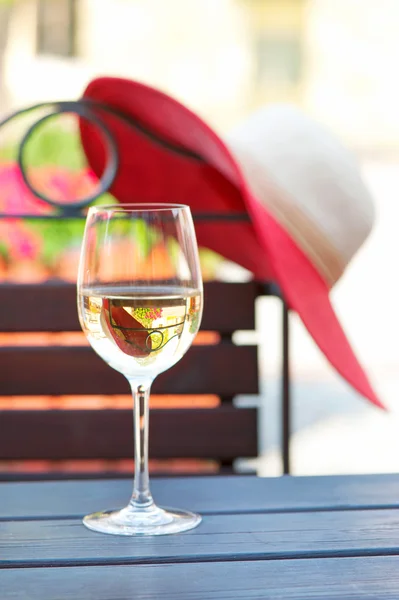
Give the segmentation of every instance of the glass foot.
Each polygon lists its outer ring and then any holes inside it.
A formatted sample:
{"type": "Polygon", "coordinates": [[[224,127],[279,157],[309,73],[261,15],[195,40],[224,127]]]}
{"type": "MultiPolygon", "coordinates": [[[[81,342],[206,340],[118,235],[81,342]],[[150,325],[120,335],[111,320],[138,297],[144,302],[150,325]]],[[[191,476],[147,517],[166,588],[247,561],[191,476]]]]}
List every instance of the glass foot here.
{"type": "Polygon", "coordinates": [[[129,506],[121,510],[94,513],[83,518],[83,522],[86,527],[94,531],[115,535],[138,536],[146,536],[171,534],[186,531],[196,527],[201,521],[201,516],[191,512],[174,509],[163,509],[154,505],[141,509],[136,508],[129,506]]]}

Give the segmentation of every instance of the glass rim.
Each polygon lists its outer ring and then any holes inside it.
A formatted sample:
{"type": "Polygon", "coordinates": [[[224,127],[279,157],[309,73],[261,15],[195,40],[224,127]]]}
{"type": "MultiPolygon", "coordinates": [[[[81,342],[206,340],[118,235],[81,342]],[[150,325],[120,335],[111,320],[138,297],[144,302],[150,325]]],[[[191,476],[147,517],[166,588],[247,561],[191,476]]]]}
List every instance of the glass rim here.
{"type": "Polygon", "coordinates": [[[142,212],[158,212],[175,210],[190,209],[189,205],[174,203],[162,203],[151,202],[147,203],[135,203],[117,204],[117,203],[106,205],[99,205],[90,207],[88,211],[94,212],[109,211],[125,213],[142,212]]]}

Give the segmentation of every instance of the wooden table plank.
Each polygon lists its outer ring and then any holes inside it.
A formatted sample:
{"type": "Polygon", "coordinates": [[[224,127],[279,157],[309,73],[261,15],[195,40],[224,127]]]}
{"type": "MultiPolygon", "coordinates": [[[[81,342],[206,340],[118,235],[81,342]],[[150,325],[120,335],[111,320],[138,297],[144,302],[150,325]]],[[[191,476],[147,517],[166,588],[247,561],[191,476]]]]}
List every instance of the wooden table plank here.
{"type": "Polygon", "coordinates": [[[265,559],[337,557],[399,554],[399,512],[395,510],[369,510],[365,511],[308,512],[296,513],[224,515],[207,516],[197,529],[180,535],[143,538],[134,538],[104,535],[88,531],[78,520],[8,521],[0,523],[0,567],[120,564],[137,564],[167,562],[188,562],[256,560],[265,559]]]}
{"type": "Polygon", "coordinates": [[[1,600],[70,600],[108,600],[112,599],[159,600],[233,600],[237,599],[260,600],[391,600],[399,598],[399,557],[384,557],[275,561],[260,561],[233,563],[174,564],[151,566],[133,566],[76,568],[10,569],[0,571],[1,600]]]}
{"type": "MultiPolygon", "coordinates": [[[[329,510],[363,508],[391,508],[399,506],[399,477],[395,475],[365,475],[361,476],[261,478],[251,477],[209,477],[154,479],[152,483],[153,494],[159,504],[184,507],[206,514],[219,513],[295,511],[310,510],[329,510]]],[[[132,485],[128,480],[74,481],[28,483],[0,483],[0,519],[19,518],[79,517],[89,512],[106,508],[115,508],[125,505],[130,497],[132,485]]]]}

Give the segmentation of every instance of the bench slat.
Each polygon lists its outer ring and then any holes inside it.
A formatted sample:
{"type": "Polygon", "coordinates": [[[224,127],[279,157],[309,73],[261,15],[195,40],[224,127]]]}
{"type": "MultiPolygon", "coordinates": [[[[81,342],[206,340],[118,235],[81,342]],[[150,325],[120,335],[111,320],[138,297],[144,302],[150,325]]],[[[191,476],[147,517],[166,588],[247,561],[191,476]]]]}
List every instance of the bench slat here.
{"type": "MultiPolygon", "coordinates": [[[[76,286],[63,282],[50,282],[38,284],[13,284],[5,283],[0,285],[0,331],[4,332],[71,331],[81,331],[78,319],[76,304],[76,286]]],[[[223,333],[231,333],[238,329],[245,330],[253,330],[255,325],[254,312],[254,302],[259,293],[259,287],[256,282],[238,283],[209,282],[204,284],[204,313],[202,323],[202,330],[214,330],[223,333]]]]}
{"type": "MultiPolygon", "coordinates": [[[[92,459],[103,458],[114,459],[129,458],[133,456],[133,435],[132,410],[112,409],[110,410],[5,410],[0,413],[0,459],[5,460],[13,459],[22,460],[34,457],[38,459],[92,459]]],[[[257,455],[257,410],[250,408],[237,408],[227,405],[212,409],[155,409],[151,411],[150,458],[209,458],[231,460],[237,457],[253,457],[257,455]]]]}
{"type": "MultiPolygon", "coordinates": [[[[1,376],[0,381],[0,396],[65,395],[125,394],[130,392],[126,379],[119,373],[111,368],[88,347],[55,347],[0,347],[1,376]]],[[[238,394],[257,394],[258,390],[257,346],[236,346],[226,341],[214,346],[195,346],[171,369],[160,375],[154,382],[153,392],[159,394],[211,394],[231,396],[238,394]]]]}

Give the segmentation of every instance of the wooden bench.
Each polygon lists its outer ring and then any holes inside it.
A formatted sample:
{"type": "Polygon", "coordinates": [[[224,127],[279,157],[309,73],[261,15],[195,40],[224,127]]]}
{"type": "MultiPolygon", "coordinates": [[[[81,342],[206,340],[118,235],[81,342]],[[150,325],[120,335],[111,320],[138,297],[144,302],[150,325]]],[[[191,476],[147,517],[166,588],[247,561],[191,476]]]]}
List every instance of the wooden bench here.
{"type": "MultiPolygon", "coordinates": [[[[115,461],[133,458],[133,435],[131,410],[128,404],[119,408],[104,408],[57,407],[57,398],[67,396],[84,398],[90,396],[129,395],[129,387],[124,377],[109,367],[86,344],[62,345],[49,339],[45,345],[29,345],[25,338],[18,344],[0,345],[0,479],[31,478],[29,463],[40,461],[52,461],[53,467],[50,474],[42,472],[39,477],[58,477],[57,465],[64,461],[111,460],[98,475],[115,475],[115,461]],[[53,406],[41,409],[30,407],[29,402],[38,396],[53,397],[53,406]],[[12,473],[16,461],[23,461],[27,471],[12,473]],[[21,405],[10,405],[10,397],[25,397],[21,405]]],[[[213,406],[169,408],[152,408],[150,415],[150,458],[154,460],[177,459],[194,459],[198,461],[212,461],[214,471],[233,470],[235,459],[256,457],[258,452],[258,421],[256,408],[236,407],[233,402],[236,395],[259,394],[258,349],[256,345],[235,345],[231,338],[236,330],[253,330],[255,326],[255,301],[258,296],[272,293],[272,289],[254,282],[242,283],[205,283],[205,305],[201,331],[218,332],[193,346],[177,365],[157,378],[152,391],[155,397],[215,395],[213,406]]],[[[40,284],[0,284],[0,333],[81,332],[76,309],[76,290],[74,285],[57,281],[40,284]]],[[[68,472],[66,476],[88,475],[83,467],[68,472]]]]}

